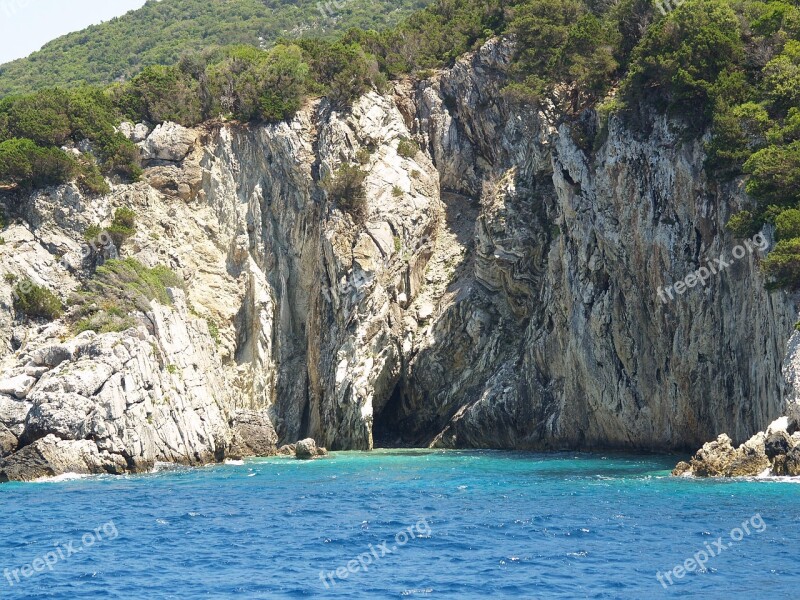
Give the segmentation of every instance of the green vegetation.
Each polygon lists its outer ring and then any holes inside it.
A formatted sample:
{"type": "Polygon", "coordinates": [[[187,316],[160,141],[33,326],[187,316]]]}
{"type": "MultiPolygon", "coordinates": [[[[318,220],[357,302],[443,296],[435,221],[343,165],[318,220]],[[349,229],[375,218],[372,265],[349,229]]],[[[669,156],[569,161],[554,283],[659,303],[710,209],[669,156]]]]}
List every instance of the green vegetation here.
{"type": "MultiPolygon", "coordinates": [[[[168,119],[187,125],[221,117],[243,121],[272,122],[289,119],[309,97],[325,95],[338,111],[373,86],[381,90],[389,79],[411,73],[426,77],[433,68],[448,65],[493,35],[513,33],[518,42],[505,93],[511,100],[531,105],[553,96],[568,101],[568,118],[594,106],[604,121],[613,110],[635,127],[644,125],[651,108],[668,114],[690,137],[709,130],[707,170],[714,179],[745,176],[754,205],[731,219],[728,228],[737,235],[754,235],[766,222],[776,225],[780,244],[763,268],[775,282],[795,287],[793,265],[800,262],[800,228],[796,227],[800,197],[800,0],[687,0],[665,16],[655,9],[655,0],[439,0],[401,20],[411,3],[402,4],[391,17],[367,18],[367,0],[351,0],[335,21],[313,15],[317,4],[302,0],[294,5],[255,0],[151,2],[133,14],[51,43],[39,54],[0,69],[0,92],[43,88],[45,84],[122,81],[106,89],[47,90],[0,100],[0,183],[29,188],[76,178],[85,190],[100,193],[107,189],[103,174],[135,181],[139,174],[137,148],[112,129],[121,118],[157,123],[168,119]],[[65,154],[59,147],[79,144],[88,139],[91,156],[65,154]],[[304,38],[285,33],[299,23],[312,23],[304,38]],[[328,27],[341,30],[337,35],[318,35],[328,27]],[[392,28],[379,30],[377,24],[396,23],[392,28]]],[[[332,201],[361,223],[368,212],[363,186],[366,173],[357,166],[345,165],[320,183],[332,201]]],[[[576,124],[573,136],[588,153],[603,144],[604,131],[576,124]]],[[[397,152],[408,159],[417,154],[416,143],[405,139],[398,142],[397,152]]],[[[369,164],[368,150],[362,148],[356,157],[359,164],[369,164]]]]}
{"type": "Polygon", "coordinates": [[[775,288],[784,288],[797,289],[800,285],[800,238],[779,241],[775,247],[762,263],[762,268],[765,274],[771,278],[770,287],[775,288]]]}
{"type": "Polygon", "coordinates": [[[99,239],[104,233],[108,234],[116,247],[119,250],[128,238],[132,237],[136,232],[136,212],[127,207],[120,207],[115,211],[113,219],[111,223],[108,227],[104,228],[98,225],[92,225],[86,228],[83,235],[85,241],[91,244],[104,243],[108,240],[99,239]]]}
{"type": "Polygon", "coordinates": [[[781,212],[775,219],[776,231],[776,237],[778,241],[800,238],[800,210],[795,208],[791,208],[781,212]]]}
{"type": "Polygon", "coordinates": [[[51,89],[28,95],[7,97],[0,101],[0,183],[32,188],[59,184],[76,179],[83,189],[90,193],[106,193],[109,189],[101,173],[117,175],[134,181],[140,173],[138,148],[114,129],[119,120],[117,109],[108,94],[99,89],[80,88],[70,91],[51,89]],[[65,145],[75,145],[88,142],[90,152],[78,157],[60,149],[65,145]]]}
{"type": "Polygon", "coordinates": [[[147,313],[150,309],[150,302],[154,300],[165,305],[171,305],[171,300],[167,291],[167,287],[182,287],[182,283],[176,274],[166,267],[160,265],[152,268],[148,268],[133,258],[110,260],[96,270],[95,275],[85,283],[83,289],[71,297],[71,304],[76,307],[74,328],[76,332],[91,330],[99,332],[122,331],[136,325],[136,313],[147,313]]]}
{"type": "Polygon", "coordinates": [[[357,151],[356,155],[356,159],[360,164],[365,165],[369,164],[371,157],[371,152],[366,148],[362,148],[357,151]]]}
{"type": "MultiPolygon", "coordinates": [[[[353,40],[304,39],[299,46],[285,41],[266,51],[255,46],[267,47],[291,31],[304,31],[305,35],[333,33],[352,27],[377,28],[397,22],[412,9],[421,8],[426,0],[416,0],[398,6],[385,0],[351,0],[333,16],[321,14],[315,1],[306,0],[291,4],[253,0],[205,1],[171,0],[167,2],[148,2],[143,8],[118,19],[54,41],[37,53],[0,69],[0,130],[0,184],[29,189],[76,180],[86,193],[103,194],[109,191],[104,175],[135,182],[141,173],[138,148],[113,128],[124,118],[156,124],[168,120],[189,126],[221,115],[243,121],[279,121],[291,117],[309,94],[324,94],[340,107],[384,79],[376,59],[353,40]],[[62,150],[62,146],[76,146],[87,141],[91,151],[77,156],[62,150]],[[107,89],[86,84],[105,84],[128,79],[107,89]],[[55,84],[76,89],[47,88],[55,84]]],[[[367,35],[378,36],[373,28],[367,35]]]]}
{"type": "MultiPolygon", "coordinates": [[[[325,95],[340,110],[372,86],[383,87],[389,77],[451,63],[464,52],[476,48],[488,37],[502,30],[504,10],[501,0],[441,0],[436,5],[416,13],[393,29],[381,33],[373,29],[352,29],[338,40],[307,37],[294,42],[286,38],[268,50],[243,45],[221,46],[238,42],[253,42],[254,32],[266,28],[275,35],[264,36],[265,42],[277,40],[279,11],[293,12],[293,27],[313,8],[311,3],[275,6],[265,18],[265,6],[255,0],[214,1],[172,0],[163,3],[149,2],[141,11],[52,43],[26,61],[18,61],[0,69],[0,94],[5,84],[11,91],[41,89],[34,93],[5,97],[0,103],[0,184],[30,188],[76,180],[87,193],[108,193],[104,175],[135,181],[141,173],[138,148],[113,128],[123,118],[155,124],[169,119],[187,126],[221,116],[242,121],[279,121],[292,117],[308,96],[325,95]],[[129,81],[105,89],[85,86],[73,90],[45,89],[43,85],[106,82],[130,77],[129,81]],[[163,25],[179,19],[188,35],[168,37],[163,25]],[[87,143],[91,151],[76,157],[60,148],[87,143]],[[233,26],[246,17],[256,19],[241,30],[233,26]],[[155,50],[162,41],[171,49],[155,50]],[[153,32],[152,48],[145,40],[153,32]],[[135,41],[129,37],[138,25],[135,41]]],[[[411,4],[399,6],[388,18],[366,19],[365,0],[352,0],[331,23],[372,24],[396,21],[411,4]]],[[[409,156],[413,147],[403,146],[409,156]]]]}
{"type": "Polygon", "coordinates": [[[381,85],[385,78],[380,72],[377,61],[357,44],[319,40],[302,40],[296,44],[279,44],[268,50],[247,46],[234,46],[185,56],[176,67],[147,67],[129,83],[111,88],[110,94],[121,115],[131,120],[155,123],[170,120],[188,126],[221,116],[245,122],[276,122],[291,118],[309,95],[324,95],[338,108],[346,108],[351,101],[368,90],[371,85],[381,85]]]}
{"type": "Polygon", "coordinates": [[[398,22],[412,11],[423,7],[427,0],[349,0],[338,8],[331,6],[330,13],[320,11],[316,0],[296,0],[289,2],[276,0],[150,0],[142,8],[110,21],[54,40],[29,57],[0,66],[0,95],[26,93],[54,86],[69,87],[84,84],[104,84],[131,79],[149,65],[173,66],[188,53],[230,45],[271,46],[279,38],[287,36],[333,37],[352,28],[379,30],[398,22]]]}
{"type": "Polygon", "coordinates": [[[206,319],[206,321],[210,335],[217,345],[220,345],[222,342],[219,327],[216,322],[212,319],[206,319]]]}
{"type": "Polygon", "coordinates": [[[132,209],[125,207],[121,207],[116,210],[111,224],[106,231],[111,237],[116,247],[120,249],[126,240],[135,234],[136,230],[136,214],[132,209]]]}
{"type": "Polygon", "coordinates": [[[399,141],[397,148],[397,151],[400,156],[406,158],[411,159],[415,157],[419,151],[419,146],[412,140],[404,138],[399,141]]]}
{"type": "Polygon", "coordinates": [[[729,86],[733,85],[744,56],[744,45],[739,19],[728,0],[690,0],[649,28],[641,43],[633,51],[631,65],[624,86],[625,95],[629,101],[646,100],[683,115],[691,115],[699,108],[700,114],[713,108],[712,100],[729,86]]]}
{"type": "Polygon", "coordinates": [[[53,320],[59,317],[63,314],[64,307],[62,303],[56,295],[48,289],[38,285],[26,278],[18,282],[14,289],[13,295],[14,299],[14,306],[17,311],[31,318],[40,318],[49,320],[53,320]]]}
{"type": "Polygon", "coordinates": [[[160,123],[166,121],[172,121],[189,125],[193,125],[201,121],[202,117],[198,83],[175,66],[154,66],[147,68],[126,85],[117,87],[112,90],[112,95],[122,115],[137,121],[146,121],[152,123],[160,123]]]}
{"type": "Polygon", "coordinates": [[[653,25],[633,53],[632,67],[625,82],[626,97],[629,104],[641,101],[651,102],[697,126],[711,126],[712,138],[707,145],[708,159],[706,166],[713,177],[726,178],[747,175],[746,190],[755,202],[752,207],[733,216],[727,226],[738,237],[753,237],[767,222],[775,225],[778,244],[761,265],[772,286],[800,288],[800,134],[800,8],[797,2],[742,0],[689,0],[667,17],[653,25]]]}
{"type": "Polygon", "coordinates": [[[367,173],[356,166],[346,164],[341,166],[330,176],[324,178],[321,185],[331,200],[337,204],[339,208],[351,215],[356,223],[363,224],[368,214],[368,208],[364,185],[367,173]]]}
{"type": "Polygon", "coordinates": [[[511,26],[519,41],[520,49],[512,73],[517,81],[510,86],[510,91],[521,97],[529,96],[537,99],[551,92],[555,84],[576,82],[591,89],[607,87],[617,66],[613,53],[613,30],[599,16],[592,13],[587,5],[579,0],[532,0],[516,6],[511,26]]]}
{"type": "Polygon", "coordinates": [[[101,302],[100,305],[93,309],[89,315],[85,316],[76,322],[73,327],[75,334],[90,330],[99,333],[121,332],[136,326],[136,320],[118,307],[106,302],[101,302]]]}
{"type": "Polygon", "coordinates": [[[16,184],[22,187],[31,188],[57,184],[71,179],[76,175],[78,168],[76,160],[58,148],[42,148],[30,140],[13,138],[0,143],[0,182],[7,184],[16,184]]]}
{"type": "Polygon", "coordinates": [[[149,311],[149,302],[155,300],[164,305],[171,305],[171,300],[167,291],[168,287],[182,287],[182,283],[174,272],[166,267],[159,265],[150,269],[133,258],[126,258],[108,261],[102,266],[97,269],[94,276],[87,285],[87,290],[96,292],[103,297],[119,300],[121,304],[127,304],[143,312],[149,311]]]}

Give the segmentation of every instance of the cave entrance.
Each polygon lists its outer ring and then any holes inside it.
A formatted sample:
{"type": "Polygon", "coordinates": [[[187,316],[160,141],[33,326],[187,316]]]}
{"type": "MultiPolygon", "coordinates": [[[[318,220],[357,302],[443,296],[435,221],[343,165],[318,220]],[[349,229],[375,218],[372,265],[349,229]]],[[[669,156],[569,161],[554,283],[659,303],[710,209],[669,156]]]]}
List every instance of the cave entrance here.
{"type": "Polygon", "coordinates": [[[405,385],[402,378],[395,386],[386,404],[378,414],[374,415],[373,426],[373,447],[378,448],[392,448],[409,447],[403,436],[403,429],[400,423],[401,419],[405,385]]]}

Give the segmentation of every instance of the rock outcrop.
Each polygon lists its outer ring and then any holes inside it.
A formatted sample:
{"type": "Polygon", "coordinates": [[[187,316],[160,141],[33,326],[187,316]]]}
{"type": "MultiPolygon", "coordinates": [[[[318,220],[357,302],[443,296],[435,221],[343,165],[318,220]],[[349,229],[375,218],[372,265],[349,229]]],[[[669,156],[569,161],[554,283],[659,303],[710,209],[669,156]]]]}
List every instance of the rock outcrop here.
{"type": "Polygon", "coordinates": [[[294,454],[297,459],[304,460],[308,460],[325,456],[327,455],[327,450],[323,447],[318,447],[314,439],[308,438],[297,442],[294,446],[294,454]]]}
{"type": "MultiPolygon", "coordinates": [[[[196,464],[234,457],[275,455],[279,444],[311,434],[327,446],[371,449],[373,398],[388,399],[402,372],[403,315],[397,299],[417,295],[442,211],[436,170],[425,152],[409,158],[398,154],[397,143],[411,135],[393,98],[370,93],[345,114],[335,113],[325,103],[315,102],[289,123],[257,128],[234,126],[192,131],[170,123],[158,127],[141,143],[146,164],[142,183],[115,186],[111,194],[100,198],[85,198],[74,185],[42,191],[24,199],[0,255],[0,262],[10,275],[0,286],[8,317],[0,325],[6,351],[0,367],[0,478],[27,479],[64,472],[119,472],[148,470],[157,462],[196,464]],[[13,314],[12,279],[29,278],[67,299],[92,274],[84,268],[82,234],[90,225],[103,224],[122,206],[136,210],[138,227],[121,252],[148,266],[165,265],[180,275],[186,291],[171,289],[171,307],[154,301],[138,319],[141,325],[119,333],[86,332],[74,337],[69,315],[49,325],[13,314]],[[325,198],[318,181],[358,155],[363,166],[369,209],[362,227],[325,198]],[[69,453],[69,460],[55,461],[59,448],[69,453]]],[[[8,212],[17,210],[16,198],[8,198],[8,212]]],[[[132,136],[144,127],[121,128],[132,136]]]]}
{"type": "MultiPolygon", "coordinates": [[[[20,480],[71,471],[115,473],[148,469],[160,461],[194,464],[231,457],[274,454],[294,440],[309,438],[328,448],[366,450],[382,444],[450,447],[692,449],[725,430],[733,448],[779,416],[793,392],[779,371],[797,313],[793,296],[766,291],[758,263],[764,252],[753,248],[706,282],[670,300],[658,293],[714,259],[728,256],[737,243],[723,227],[730,215],[748,203],[740,182],[721,185],[705,178],[702,131],[690,136],[680,125],[654,114],[635,127],[614,116],[604,123],[592,110],[575,117],[559,98],[541,110],[510,104],[502,94],[511,45],[494,40],[427,80],[398,82],[386,93],[369,92],[343,113],[321,100],[310,102],[290,122],[263,126],[213,123],[198,129],[124,124],[119,129],[141,146],[146,167],[140,183],[113,186],[111,194],[89,199],[71,184],[22,197],[0,197],[11,220],[0,249],[0,389],[0,477],[20,480]],[[136,210],[138,229],[121,250],[122,256],[173,269],[180,279],[168,307],[153,301],[127,331],[74,333],[69,314],[53,323],[29,321],[13,309],[13,279],[28,278],[66,299],[89,278],[82,235],[91,226],[107,224],[119,206],[136,210]],[[347,162],[365,171],[366,217],[357,223],[320,185],[347,162]]],[[[742,470],[794,455],[784,439],[766,438],[719,471],[742,470]]],[[[707,455],[729,452],[723,439],[707,455]]]]}
{"type": "Polygon", "coordinates": [[[229,458],[239,459],[250,456],[272,456],[278,453],[277,446],[278,438],[271,421],[267,413],[248,410],[237,411],[233,419],[232,428],[232,440],[227,454],[229,458]]]}
{"type": "Polygon", "coordinates": [[[6,428],[18,438],[21,449],[0,461],[0,477],[32,479],[42,470],[59,474],[66,463],[77,468],[76,473],[143,471],[152,469],[156,462],[203,464],[223,457],[231,439],[225,424],[233,403],[220,373],[222,369],[218,355],[206,351],[213,344],[205,321],[190,316],[181,291],[172,289],[173,307],[166,307],[153,302],[151,314],[153,332],[139,326],[120,333],[97,334],[89,330],[63,343],[68,334],[64,327],[53,326],[4,360],[2,369],[16,380],[25,375],[30,381],[13,396],[5,396],[5,402],[17,404],[0,415],[6,428]],[[68,449],[71,458],[66,462],[52,462],[61,449],[68,449]]]}
{"type": "Polygon", "coordinates": [[[700,477],[733,477],[766,475],[781,476],[800,476],[800,430],[796,423],[791,423],[784,417],[772,423],[766,431],[758,433],[736,448],[726,434],[720,434],[715,441],[706,443],[688,462],[680,462],[673,471],[673,475],[678,476],[694,475],[700,477]]]}

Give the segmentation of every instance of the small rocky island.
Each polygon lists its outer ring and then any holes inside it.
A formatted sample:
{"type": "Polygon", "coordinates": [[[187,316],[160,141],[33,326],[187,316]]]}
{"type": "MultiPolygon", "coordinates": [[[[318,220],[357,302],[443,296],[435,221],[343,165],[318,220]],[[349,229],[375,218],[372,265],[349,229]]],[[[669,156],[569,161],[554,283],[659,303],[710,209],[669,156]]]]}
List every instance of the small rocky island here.
{"type": "Polygon", "coordinates": [[[771,424],[765,432],[760,432],[738,447],[734,446],[729,436],[721,433],[715,441],[706,443],[692,458],[689,462],[681,461],[671,473],[676,476],[724,477],[757,476],[761,475],[784,476],[800,476],[800,429],[796,420],[790,421],[788,417],[782,417],[771,424]]]}

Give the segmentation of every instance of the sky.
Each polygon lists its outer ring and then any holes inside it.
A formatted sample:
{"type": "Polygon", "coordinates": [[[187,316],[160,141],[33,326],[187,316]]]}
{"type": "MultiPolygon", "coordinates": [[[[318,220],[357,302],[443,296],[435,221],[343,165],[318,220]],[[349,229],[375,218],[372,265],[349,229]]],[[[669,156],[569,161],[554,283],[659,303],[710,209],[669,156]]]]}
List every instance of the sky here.
{"type": "Polygon", "coordinates": [[[80,30],[90,25],[99,23],[124,14],[130,10],[139,8],[145,4],[145,0],[0,0],[0,64],[28,55],[49,41],[67,33],[80,30]]]}

